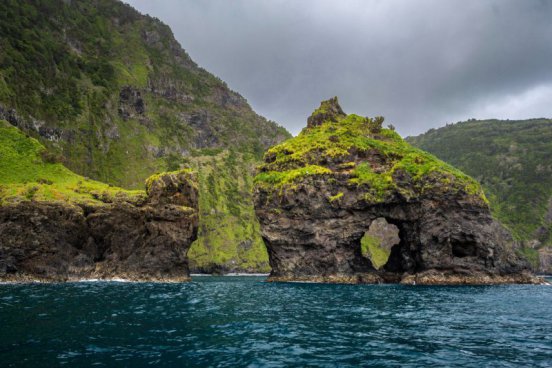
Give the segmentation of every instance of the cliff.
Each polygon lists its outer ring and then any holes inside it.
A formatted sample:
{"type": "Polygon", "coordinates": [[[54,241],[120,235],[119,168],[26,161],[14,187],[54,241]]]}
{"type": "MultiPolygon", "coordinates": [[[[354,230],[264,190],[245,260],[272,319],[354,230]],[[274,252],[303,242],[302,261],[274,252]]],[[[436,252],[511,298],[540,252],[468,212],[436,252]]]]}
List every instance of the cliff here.
{"type": "Polygon", "coordinates": [[[469,174],[481,183],[489,200],[493,214],[512,231],[516,239],[523,244],[522,252],[530,260],[535,271],[543,273],[552,273],[552,191],[552,167],[550,160],[552,149],[549,143],[552,138],[552,119],[506,120],[472,120],[466,121],[431,130],[419,136],[405,138],[409,143],[429,152],[469,174]]]}
{"type": "Polygon", "coordinates": [[[250,225],[255,220],[251,195],[252,168],[257,164],[264,150],[290,136],[285,129],[255,113],[243,97],[229,88],[226,83],[197,65],[175,39],[169,27],[157,19],[142,14],[122,2],[114,0],[64,0],[24,1],[7,0],[0,3],[0,117],[41,142],[53,156],[59,157],[68,168],[83,176],[128,189],[140,189],[145,179],[154,173],[189,167],[204,171],[199,175],[201,196],[204,200],[200,218],[202,230],[192,253],[196,270],[267,270],[267,257],[262,245],[258,224],[250,225]],[[209,173],[220,168],[219,162],[233,155],[235,168],[225,168],[208,183],[209,173]],[[209,188],[219,188],[216,202],[209,188]],[[220,231],[211,231],[217,224],[222,224],[220,231]],[[231,179],[237,183],[237,188],[229,184],[231,179]]]}
{"type": "Polygon", "coordinates": [[[146,191],[128,191],[101,183],[76,175],[59,163],[54,162],[42,145],[0,120],[0,174],[0,281],[63,281],[93,278],[104,279],[119,278],[144,281],[184,281],[189,279],[187,251],[197,236],[198,220],[198,195],[196,174],[187,169],[153,176],[147,180],[146,191]]]}
{"type": "Polygon", "coordinates": [[[523,283],[538,282],[527,271],[528,266],[514,251],[515,244],[509,232],[493,219],[483,191],[476,181],[428,153],[410,146],[393,131],[382,127],[383,117],[370,118],[344,114],[336,98],[323,102],[308,120],[308,125],[298,136],[268,150],[255,178],[255,207],[272,268],[271,281],[381,282],[396,282],[426,284],[484,284],[518,282],[523,283]]]}

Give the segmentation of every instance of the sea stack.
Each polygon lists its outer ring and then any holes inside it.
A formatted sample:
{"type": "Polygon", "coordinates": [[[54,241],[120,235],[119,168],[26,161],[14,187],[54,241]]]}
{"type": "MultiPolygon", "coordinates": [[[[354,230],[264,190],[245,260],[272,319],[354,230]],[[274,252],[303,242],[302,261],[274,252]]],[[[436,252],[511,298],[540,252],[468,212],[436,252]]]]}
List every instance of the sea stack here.
{"type": "Polygon", "coordinates": [[[518,256],[515,243],[510,233],[492,217],[489,206],[481,187],[475,180],[431,155],[408,144],[390,127],[382,128],[383,117],[369,118],[343,112],[336,97],[323,102],[308,119],[307,127],[297,136],[269,149],[255,179],[254,197],[256,214],[260,222],[272,269],[269,281],[305,281],[351,283],[371,283],[398,282],[410,284],[472,284],[537,283],[538,279],[529,273],[526,261],[518,256]]]}

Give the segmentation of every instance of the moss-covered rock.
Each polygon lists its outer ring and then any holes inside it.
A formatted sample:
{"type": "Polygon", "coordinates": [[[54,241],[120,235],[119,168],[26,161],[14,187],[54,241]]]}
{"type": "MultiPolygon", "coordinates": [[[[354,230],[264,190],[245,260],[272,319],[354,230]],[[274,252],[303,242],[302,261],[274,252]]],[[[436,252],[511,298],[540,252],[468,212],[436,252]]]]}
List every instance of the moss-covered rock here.
{"type": "Polygon", "coordinates": [[[37,141],[24,135],[17,129],[0,120],[0,169],[1,175],[0,208],[0,280],[25,281],[31,280],[62,281],[86,278],[122,278],[136,280],[184,281],[189,279],[187,252],[192,242],[197,238],[198,220],[198,187],[196,174],[188,169],[153,176],[147,180],[147,191],[128,191],[84,178],[44,156],[45,148],[37,141]]]}
{"type": "Polygon", "coordinates": [[[261,165],[254,183],[268,191],[280,191],[293,188],[308,176],[318,176],[330,179],[342,179],[346,177],[349,185],[359,187],[357,192],[363,194],[365,200],[373,204],[387,201],[397,196],[412,199],[430,193],[460,191],[469,194],[474,201],[487,201],[479,184],[470,177],[426,152],[413,147],[402,139],[396,132],[390,129],[377,129],[375,134],[373,127],[375,119],[353,115],[345,115],[335,98],[322,102],[320,107],[309,117],[310,125],[299,135],[269,149],[265,155],[265,163],[261,165]]]}
{"type": "Polygon", "coordinates": [[[193,167],[199,174],[199,201],[200,221],[198,239],[191,247],[189,252],[190,266],[191,271],[200,273],[259,272],[268,273],[270,269],[266,249],[262,241],[259,224],[254,212],[252,196],[253,178],[258,160],[250,155],[231,150],[221,152],[215,155],[194,157],[192,161],[193,167]]]}
{"type": "MultiPolygon", "coordinates": [[[[269,149],[255,179],[255,207],[272,268],[271,277],[275,280],[316,280],[399,281],[407,275],[429,270],[447,270],[443,277],[454,283],[464,274],[471,276],[465,280],[506,282],[502,275],[523,275],[527,266],[513,251],[514,243],[510,234],[493,219],[481,187],[475,180],[433,156],[408,144],[394,130],[381,128],[383,117],[371,118],[344,114],[334,98],[322,103],[309,119],[309,126],[297,136],[269,149]],[[397,228],[400,240],[385,247],[374,243],[376,237],[370,236],[371,225],[381,220],[397,228]]],[[[524,282],[529,278],[520,276],[519,281],[524,282]]]]}

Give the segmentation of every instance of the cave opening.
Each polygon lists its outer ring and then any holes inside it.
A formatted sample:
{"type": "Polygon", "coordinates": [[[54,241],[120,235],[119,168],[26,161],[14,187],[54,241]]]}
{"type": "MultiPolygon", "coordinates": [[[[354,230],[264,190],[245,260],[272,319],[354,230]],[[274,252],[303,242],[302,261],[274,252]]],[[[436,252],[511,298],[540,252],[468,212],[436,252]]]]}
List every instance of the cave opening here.
{"type": "Polygon", "coordinates": [[[385,271],[400,274],[407,272],[414,272],[420,268],[423,263],[421,253],[421,245],[419,235],[419,226],[416,222],[388,220],[391,223],[397,227],[399,231],[399,243],[394,245],[391,249],[391,253],[388,261],[385,266],[385,271]]]}
{"type": "Polygon", "coordinates": [[[477,245],[474,241],[465,241],[463,242],[452,242],[451,247],[452,255],[455,257],[462,258],[470,256],[474,256],[476,255],[477,245]]]}

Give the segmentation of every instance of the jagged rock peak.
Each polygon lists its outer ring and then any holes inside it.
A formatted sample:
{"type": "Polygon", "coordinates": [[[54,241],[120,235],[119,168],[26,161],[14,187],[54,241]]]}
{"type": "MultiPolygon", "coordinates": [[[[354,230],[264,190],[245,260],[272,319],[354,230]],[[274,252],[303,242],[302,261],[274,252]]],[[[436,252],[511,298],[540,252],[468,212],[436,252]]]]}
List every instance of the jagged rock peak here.
{"type": "Polygon", "coordinates": [[[318,126],[327,121],[337,122],[338,118],[342,118],[346,116],[346,115],[339,104],[337,96],[329,99],[321,102],[320,107],[315,110],[307,120],[307,127],[311,128],[315,126],[318,126]]]}

